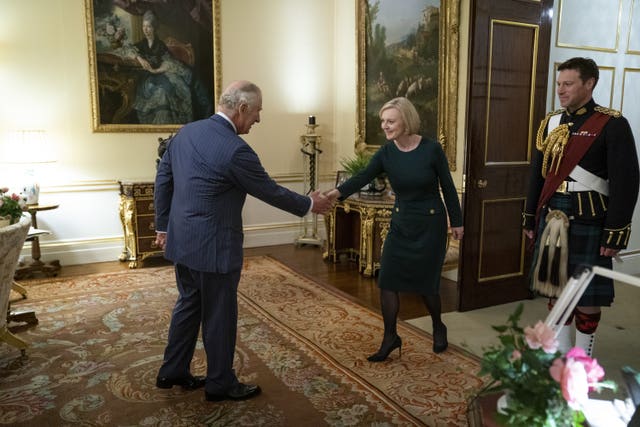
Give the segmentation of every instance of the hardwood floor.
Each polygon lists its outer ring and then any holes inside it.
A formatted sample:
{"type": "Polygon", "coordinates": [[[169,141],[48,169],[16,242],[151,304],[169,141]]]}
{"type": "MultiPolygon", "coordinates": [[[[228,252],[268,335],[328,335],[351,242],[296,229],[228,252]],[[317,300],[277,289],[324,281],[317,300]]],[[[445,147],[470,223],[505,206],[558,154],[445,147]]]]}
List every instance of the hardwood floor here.
{"type": "MultiPolygon", "coordinates": [[[[315,246],[297,246],[293,244],[282,245],[254,248],[246,248],[244,253],[245,257],[261,255],[267,255],[281,262],[300,273],[318,282],[335,287],[352,297],[361,304],[377,311],[380,311],[379,292],[375,278],[368,278],[359,274],[355,263],[347,261],[335,264],[322,260],[322,249],[315,246]]],[[[127,270],[129,264],[125,262],[114,261],[112,262],[96,263],[62,267],[59,276],[63,277],[81,274],[127,270]]],[[[400,309],[399,317],[404,320],[425,316],[428,312],[419,295],[411,294],[401,294],[400,309]]],[[[443,312],[455,311],[457,306],[457,283],[443,278],[441,284],[442,306],[443,312]]],[[[171,265],[165,260],[158,257],[145,260],[141,266],[152,266],[171,265]]]]}

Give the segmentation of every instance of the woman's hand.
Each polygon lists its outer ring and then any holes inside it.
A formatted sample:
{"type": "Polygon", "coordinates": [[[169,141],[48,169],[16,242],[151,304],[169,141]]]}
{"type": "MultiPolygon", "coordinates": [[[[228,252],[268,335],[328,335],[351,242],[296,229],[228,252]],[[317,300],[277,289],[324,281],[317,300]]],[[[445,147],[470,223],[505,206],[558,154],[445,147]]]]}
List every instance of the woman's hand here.
{"type": "Polygon", "coordinates": [[[143,69],[147,71],[152,72],[153,70],[149,62],[145,59],[140,56],[135,57],[143,69]]]}
{"type": "Polygon", "coordinates": [[[452,235],[455,240],[462,240],[464,232],[464,227],[460,226],[462,227],[451,227],[451,229],[452,235]]]}
{"type": "Polygon", "coordinates": [[[336,201],[341,195],[337,188],[332,188],[334,189],[329,190],[324,193],[324,197],[325,196],[330,199],[335,203],[336,201]]]}

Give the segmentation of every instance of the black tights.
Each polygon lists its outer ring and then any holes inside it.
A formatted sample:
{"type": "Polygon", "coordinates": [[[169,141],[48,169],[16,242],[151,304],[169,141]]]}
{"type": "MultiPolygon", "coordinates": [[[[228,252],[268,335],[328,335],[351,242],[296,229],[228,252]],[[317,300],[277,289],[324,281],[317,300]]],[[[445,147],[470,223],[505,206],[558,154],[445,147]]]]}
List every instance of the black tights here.
{"type": "Polygon", "coordinates": [[[399,310],[399,297],[398,292],[382,289],[380,289],[381,310],[383,318],[384,330],[383,345],[386,343],[392,343],[397,335],[397,318],[399,310]]]}
{"type": "MultiPolygon", "coordinates": [[[[397,334],[397,319],[399,311],[399,296],[398,292],[384,289],[380,289],[380,294],[381,308],[384,326],[384,333],[383,344],[393,342],[397,334]]],[[[441,302],[440,295],[422,295],[422,298],[431,317],[434,331],[442,328],[443,324],[441,317],[441,302]]]]}
{"type": "Polygon", "coordinates": [[[432,320],[433,330],[440,329],[443,325],[441,318],[441,300],[440,295],[422,295],[423,300],[431,316],[432,320]]]}

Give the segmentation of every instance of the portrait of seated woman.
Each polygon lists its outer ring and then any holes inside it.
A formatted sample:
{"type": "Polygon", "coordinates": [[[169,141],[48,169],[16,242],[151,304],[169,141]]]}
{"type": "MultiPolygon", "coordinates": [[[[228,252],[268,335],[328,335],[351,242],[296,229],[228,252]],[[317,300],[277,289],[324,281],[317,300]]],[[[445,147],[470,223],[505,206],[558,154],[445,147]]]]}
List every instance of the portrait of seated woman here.
{"type": "MultiPolygon", "coordinates": [[[[160,125],[179,125],[207,117],[213,113],[213,93],[212,82],[203,83],[203,73],[210,69],[206,58],[200,58],[207,50],[205,45],[198,45],[206,36],[194,36],[194,31],[184,31],[185,20],[161,24],[155,11],[120,10],[112,3],[109,9],[105,7],[95,19],[98,87],[100,120],[105,124],[160,125]]],[[[164,20],[172,16],[164,10],[164,20]]]]}
{"type": "Polygon", "coordinates": [[[133,108],[136,112],[139,122],[145,124],[187,123],[193,120],[192,94],[191,92],[192,72],[185,64],[173,57],[165,43],[157,37],[157,18],[150,10],[143,15],[142,26],[144,39],[134,44],[135,58],[143,69],[143,76],[138,83],[133,108]]]}

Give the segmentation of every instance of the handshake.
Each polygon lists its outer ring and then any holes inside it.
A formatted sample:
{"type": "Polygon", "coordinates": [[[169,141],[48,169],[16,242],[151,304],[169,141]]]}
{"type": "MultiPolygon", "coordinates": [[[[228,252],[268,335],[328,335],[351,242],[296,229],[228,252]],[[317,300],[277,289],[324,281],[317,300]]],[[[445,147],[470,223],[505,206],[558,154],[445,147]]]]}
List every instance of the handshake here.
{"type": "Polygon", "coordinates": [[[325,214],[331,210],[334,206],[337,200],[340,196],[340,192],[335,188],[321,193],[321,190],[317,190],[309,194],[313,202],[312,212],[318,214],[325,214]]]}

